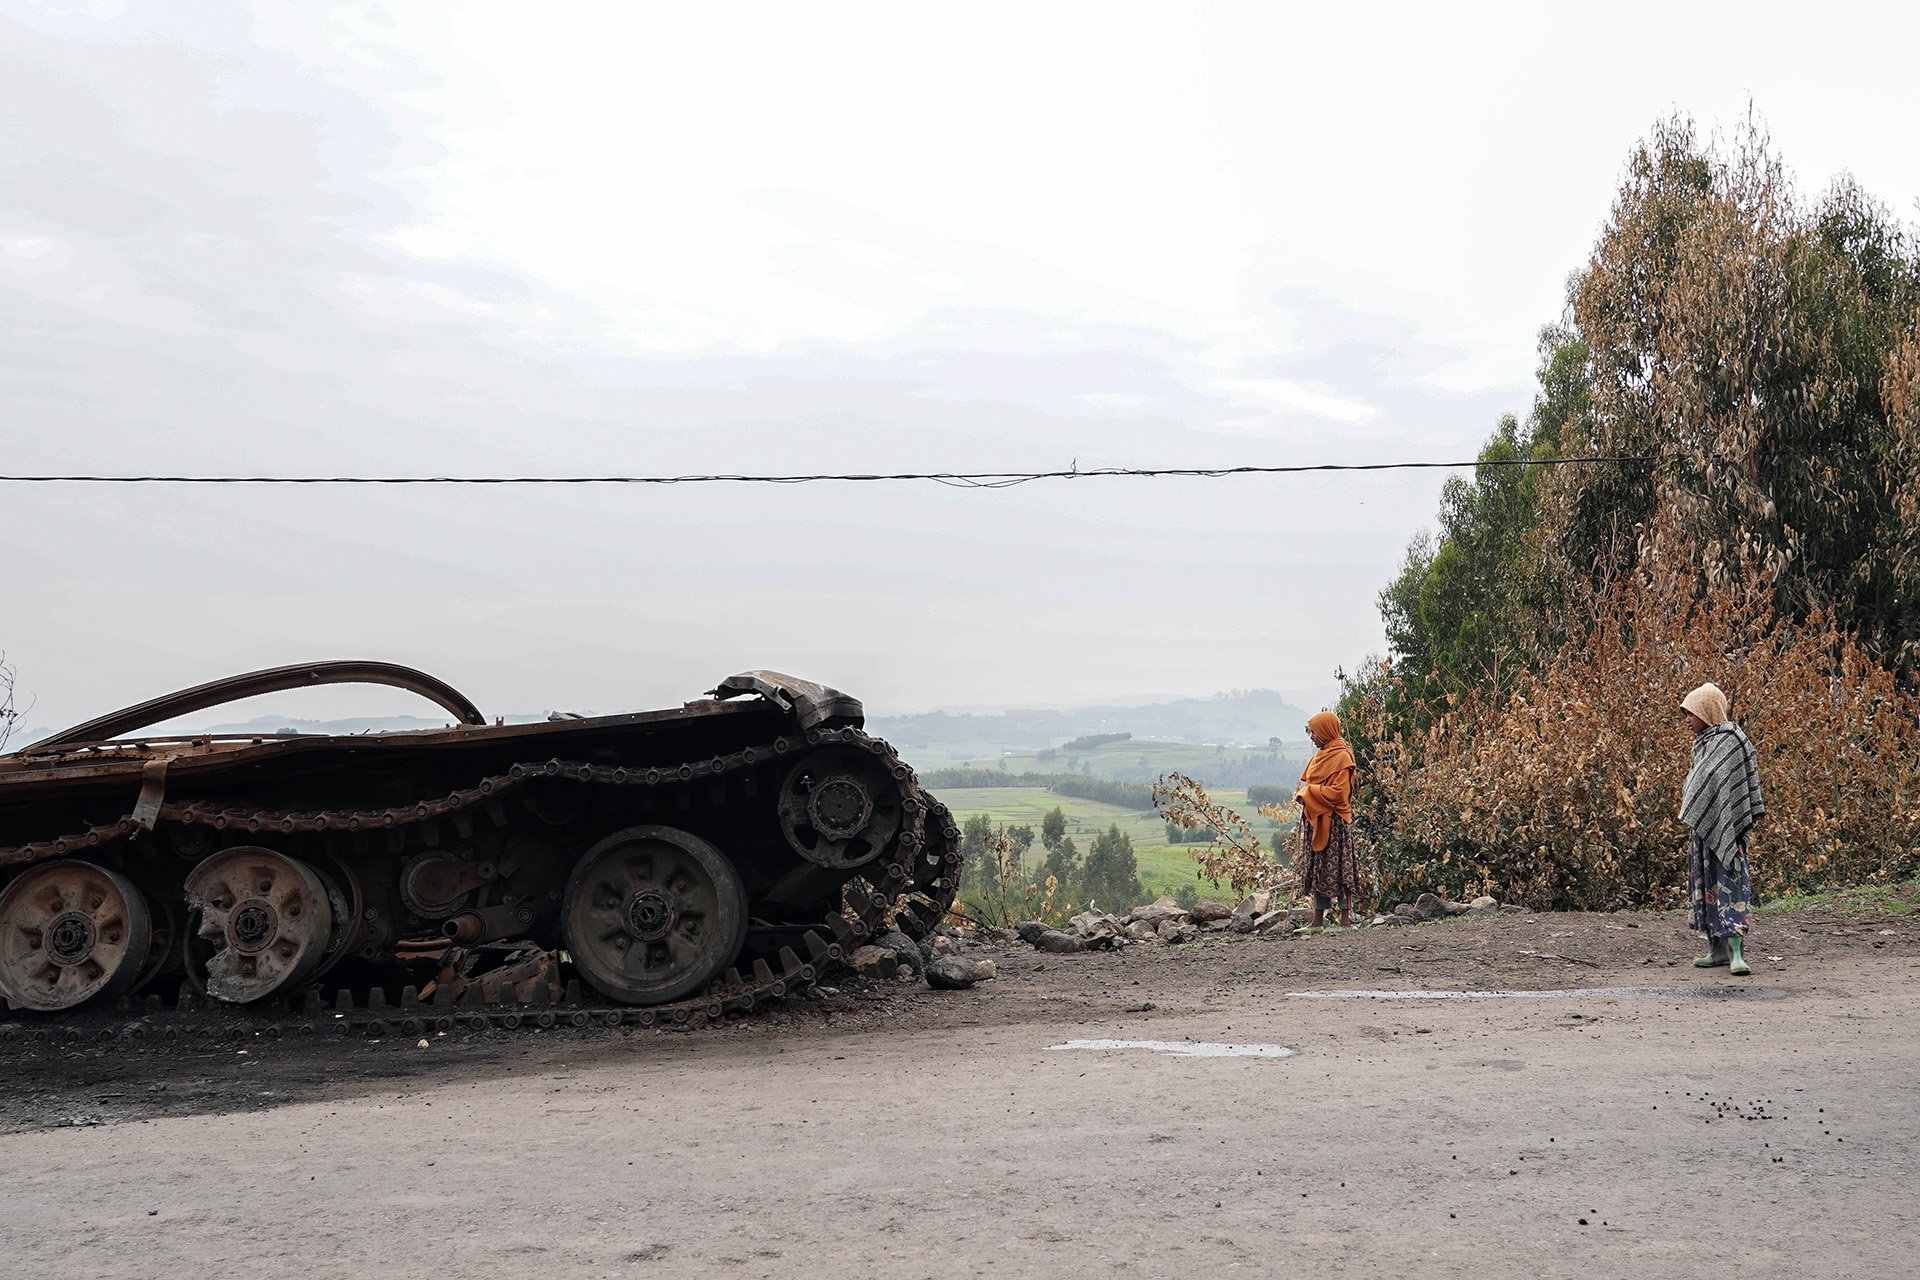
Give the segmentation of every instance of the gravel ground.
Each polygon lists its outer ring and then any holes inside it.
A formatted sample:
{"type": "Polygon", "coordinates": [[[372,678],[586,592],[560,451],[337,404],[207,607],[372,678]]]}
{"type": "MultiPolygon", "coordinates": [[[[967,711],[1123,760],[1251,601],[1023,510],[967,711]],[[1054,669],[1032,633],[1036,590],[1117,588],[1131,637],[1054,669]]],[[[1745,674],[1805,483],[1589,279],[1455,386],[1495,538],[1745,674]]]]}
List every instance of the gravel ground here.
{"type": "Polygon", "coordinates": [[[1056,1276],[1093,1272],[1469,1276],[1909,1276],[1920,1239],[1920,995],[1920,918],[1795,915],[1763,918],[1750,945],[1751,979],[1689,967],[1695,945],[1674,915],[1498,916],[1295,939],[1233,939],[1069,957],[994,947],[1001,977],[966,993],[856,984],[698,1033],[458,1033],[429,1041],[292,1040],[188,1047],[15,1047],[0,1054],[0,1232],[7,1274],[34,1277],[307,1276],[1056,1276]],[[1194,1044],[1281,1046],[1290,1056],[1195,1056],[1194,1044]],[[1187,1045],[1187,1052],[1054,1046],[1099,1040],[1187,1045]],[[1484,998],[1391,998],[1501,990],[1484,998]]]}

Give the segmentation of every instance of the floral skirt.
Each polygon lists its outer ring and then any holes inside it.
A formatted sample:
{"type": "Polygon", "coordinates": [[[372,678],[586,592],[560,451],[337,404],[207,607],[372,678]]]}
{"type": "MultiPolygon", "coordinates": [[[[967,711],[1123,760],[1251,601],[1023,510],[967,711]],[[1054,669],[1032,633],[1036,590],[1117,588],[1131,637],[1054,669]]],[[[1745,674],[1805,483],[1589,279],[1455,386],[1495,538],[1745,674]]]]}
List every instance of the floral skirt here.
{"type": "Polygon", "coordinates": [[[1330,816],[1329,840],[1324,849],[1316,851],[1311,848],[1310,828],[1302,826],[1299,852],[1295,860],[1302,892],[1325,898],[1352,898],[1359,893],[1360,879],[1356,848],[1350,822],[1337,814],[1330,816]]]}
{"type": "Polygon", "coordinates": [[[1747,841],[1744,836],[1736,842],[1737,856],[1732,866],[1723,866],[1710,857],[1700,838],[1691,837],[1688,876],[1689,928],[1714,939],[1748,934],[1750,912],[1750,878],[1747,841]]]}

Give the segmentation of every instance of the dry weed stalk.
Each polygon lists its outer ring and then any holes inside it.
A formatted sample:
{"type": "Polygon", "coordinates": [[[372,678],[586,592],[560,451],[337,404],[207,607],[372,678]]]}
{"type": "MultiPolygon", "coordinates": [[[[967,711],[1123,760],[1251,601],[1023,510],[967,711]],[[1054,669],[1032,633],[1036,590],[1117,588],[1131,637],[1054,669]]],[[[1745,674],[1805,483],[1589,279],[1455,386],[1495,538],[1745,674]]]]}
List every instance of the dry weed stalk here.
{"type": "MultiPolygon", "coordinates": [[[[1281,865],[1275,856],[1263,851],[1258,838],[1237,812],[1213,800],[1198,780],[1176,771],[1163,776],[1153,787],[1153,804],[1166,821],[1183,828],[1208,830],[1210,837],[1207,845],[1188,848],[1203,877],[1217,889],[1224,882],[1237,898],[1258,890],[1284,891],[1289,898],[1297,896],[1297,882],[1290,867],[1281,865]]],[[[1283,827],[1299,815],[1295,805],[1262,804],[1257,812],[1279,822],[1283,827]]]]}
{"type": "Polygon", "coordinates": [[[955,907],[955,914],[963,914],[976,923],[1004,929],[1019,921],[1036,920],[1058,925],[1074,913],[1074,904],[1061,898],[1059,878],[1050,874],[1037,882],[1026,872],[1019,850],[1003,822],[985,836],[983,854],[987,862],[987,889],[955,907]]]}
{"type": "Polygon", "coordinates": [[[16,668],[7,661],[4,653],[0,651],[0,750],[4,750],[8,741],[16,730],[21,713],[16,704],[16,668]]]}

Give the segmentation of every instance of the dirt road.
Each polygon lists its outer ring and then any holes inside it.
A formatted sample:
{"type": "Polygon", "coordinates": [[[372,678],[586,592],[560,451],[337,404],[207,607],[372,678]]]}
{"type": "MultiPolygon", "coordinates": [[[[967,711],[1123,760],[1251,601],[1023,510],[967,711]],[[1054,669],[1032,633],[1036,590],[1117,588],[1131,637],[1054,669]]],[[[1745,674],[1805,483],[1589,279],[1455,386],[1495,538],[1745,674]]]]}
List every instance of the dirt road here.
{"type": "Polygon", "coordinates": [[[287,1276],[332,1277],[1188,1275],[1583,1276],[1910,1276],[1920,1239],[1920,918],[1768,918],[1754,938],[1752,979],[1688,968],[1692,945],[1675,918],[1540,915],[1288,940],[1238,940],[1075,957],[1001,950],[1001,979],[969,992],[853,988],[696,1035],[552,1033],[374,1043],[284,1042],[207,1050],[14,1051],[0,1060],[0,1273],[23,1277],[287,1276]],[[1180,1056],[1144,1048],[1055,1048],[1089,1039],[1284,1046],[1291,1056],[1180,1056]],[[1369,998],[1305,994],[1364,987],[1415,995],[1498,989],[1558,993],[1471,998],[1369,998]]]}

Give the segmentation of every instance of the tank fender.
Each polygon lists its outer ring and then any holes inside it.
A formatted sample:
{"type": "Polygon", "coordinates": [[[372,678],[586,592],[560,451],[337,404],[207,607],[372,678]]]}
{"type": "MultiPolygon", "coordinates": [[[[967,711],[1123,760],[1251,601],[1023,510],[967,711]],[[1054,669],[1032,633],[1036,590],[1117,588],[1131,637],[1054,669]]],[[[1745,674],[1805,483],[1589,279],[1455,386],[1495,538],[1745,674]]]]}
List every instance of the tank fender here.
{"type": "Polygon", "coordinates": [[[721,700],[750,695],[761,697],[795,716],[801,729],[808,729],[827,724],[844,724],[859,728],[865,722],[862,701],[836,689],[771,670],[757,669],[733,675],[722,681],[710,694],[721,700]]]}
{"type": "Polygon", "coordinates": [[[108,740],[172,718],[218,707],[244,698],[309,687],[350,684],[393,686],[429,699],[466,725],[486,725],[486,719],[468,698],[438,678],[399,664],[361,660],[334,660],[272,668],[228,677],[131,706],[54,734],[30,745],[37,755],[53,748],[108,740]]]}

